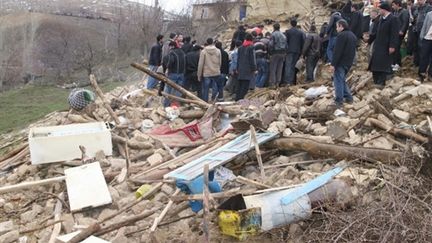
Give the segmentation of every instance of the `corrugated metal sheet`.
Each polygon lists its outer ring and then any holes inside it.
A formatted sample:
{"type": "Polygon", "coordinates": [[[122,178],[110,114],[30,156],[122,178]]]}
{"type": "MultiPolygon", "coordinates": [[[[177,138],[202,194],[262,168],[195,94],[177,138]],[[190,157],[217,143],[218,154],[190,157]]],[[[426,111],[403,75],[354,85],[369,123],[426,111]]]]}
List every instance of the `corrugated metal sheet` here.
{"type": "MultiPolygon", "coordinates": [[[[203,173],[203,168],[205,164],[209,164],[209,169],[211,170],[216,167],[227,163],[239,155],[243,154],[247,152],[253,148],[253,144],[250,139],[250,132],[247,132],[234,140],[228,143],[205,156],[195,160],[165,175],[164,178],[171,178],[178,179],[191,180],[199,176],[203,173]]],[[[279,135],[275,133],[257,133],[256,135],[258,143],[261,144],[273,139],[279,135]]]]}

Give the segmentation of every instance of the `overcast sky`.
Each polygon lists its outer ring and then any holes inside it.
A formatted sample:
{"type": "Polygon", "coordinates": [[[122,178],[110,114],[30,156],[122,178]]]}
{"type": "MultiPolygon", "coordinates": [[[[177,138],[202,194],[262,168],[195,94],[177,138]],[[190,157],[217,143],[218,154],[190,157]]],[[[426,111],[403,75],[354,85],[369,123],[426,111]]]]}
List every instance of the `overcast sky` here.
{"type": "MultiPolygon", "coordinates": [[[[189,0],[159,0],[159,4],[163,7],[162,8],[168,11],[177,13],[181,11],[187,6],[188,2],[192,2],[189,0]]],[[[131,1],[140,2],[144,2],[145,4],[152,5],[154,4],[154,0],[128,0],[131,1]]]]}

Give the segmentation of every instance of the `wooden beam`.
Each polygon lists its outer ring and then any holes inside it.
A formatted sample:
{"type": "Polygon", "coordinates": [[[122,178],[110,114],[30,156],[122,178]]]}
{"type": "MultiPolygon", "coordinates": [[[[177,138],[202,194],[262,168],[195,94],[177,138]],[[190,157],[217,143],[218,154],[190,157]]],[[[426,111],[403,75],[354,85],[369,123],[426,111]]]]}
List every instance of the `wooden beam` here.
{"type": "Polygon", "coordinates": [[[0,188],[0,194],[9,192],[14,191],[33,188],[33,187],[45,185],[59,182],[64,181],[66,178],[66,176],[60,176],[62,177],[57,177],[43,180],[27,182],[20,183],[20,184],[5,186],[0,188]]]}

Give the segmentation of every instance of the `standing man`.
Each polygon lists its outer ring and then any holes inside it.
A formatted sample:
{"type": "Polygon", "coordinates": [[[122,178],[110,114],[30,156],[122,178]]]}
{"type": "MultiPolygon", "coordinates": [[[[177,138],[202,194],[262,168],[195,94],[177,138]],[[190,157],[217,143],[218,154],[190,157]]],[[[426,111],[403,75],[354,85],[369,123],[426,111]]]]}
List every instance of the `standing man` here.
{"type": "Polygon", "coordinates": [[[356,54],[357,38],[355,34],[349,30],[348,22],[342,19],[335,24],[338,33],[335,45],[339,48],[335,48],[333,54],[333,58],[331,64],[331,71],[334,72],[333,77],[334,86],[335,90],[335,98],[334,103],[337,108],[341,108],[343,104],[344,100],[348,103],[352,103],[353,99],[350,90],[346,82],[346,76],[348,72],[353,64],[355,55],[356,54]]]}
{"type": "Polygon", "coordinates": [[[223,91],[224,88],[227,81],[228,76],[229,72],[229,54],[224,50],[222,46],[222,42],[218,41],[216,41],[215,46],[220,50],[221,54],[221,67],[220,69],[221,73],[219,81],[216,84],[218,92],[218,99],[217,97],[218,102],[222,102],[224,100],[223,91]]]}
{"type": "Polygon", "coordinates": [[[349,26],[350,30],[356,35],[359,40],[361,40],[363,31],[362,30],[363,25],[362,20],[363,22],[363,16],[361,12],[360,13],[359,5],[357,4],[352,4],[351,9],[351,20],[349,26]]]}
{"type": "Polygon", "coordinates": [[[406,34],[408,30],[409,24],[409,20],[410,18],[408,10],[403,8],[402,5],[402,0],[393,0],[392,4],[393,14],[398,20],[399,26],[399,33],[398,31],[399,41],[395,51],[393,65],[393,71],[398,71],[401,65],[401,58],[400,49],[406,34]]]}
{"type": "Polygon", "coordinates": [[[382,2],[379,6],[380,15],[381,15],[380,19],[377,25],[377,32],[371,35],[369,41],[374,43],[373,46],[372,56],[369,65],[368,70],[372,72],[373,76],[374,83],[381,88],[383,88],[387,79],[387,76],[391,74],[392,72],[393,55],[397,47],[399,40],[398,34],[399,32],[399,26],[397,18],[391,14],[391,5],[387,2],[382,2]]]}
{"type": "Polygon", "coordinates": [[[419,65],[421,49],[421,40],[419,36],[427,13],[431,11],[432,7],[428,4],[427,5],[426,0],[417,0],[415,7],[411,10],[413,15],[414,21],[413,33],[414,51],[413,49],[414,55],[414,64],[419,65]]]}
{"type": "Polygon", "coordinates": [[[338,12],[334,12],[331,16],[326,33],[326,37],[327,35],[329,38],[327,49],[327,59],[330,63],[332,61],[333,53],[333,52],[335,45],[337,35],[336,24],[338,20],[342,19],[342,17],[340,13],[338,12]]]}
{"type": "MultiPolygon", "coordinates": [[[[157,41],[152,47],[150,51],[149,62],[149,69],[153,71],[154,72],[156,72],[158,68],[161,64],[162,58],[162,52],[163,38],[164,36],[159,34],[156,39],[157,41]]],[[[148,79],[147,85],[147,89],[154,89],[156,86],[158,82],[156,79],[150,76],[148,79]]]]}
{"type": "Polygon", "coordinates": [[[169,44],[173,41],[175,41],[176,37],[176,33],[170,33],[169,38],[169,40],[168,40],[163,44],[162,49],[162,58],[164,58],[170,51],[170,50],[169,44]]]}
{"type": "Polygon", "coordinates": [[[254,43],[255,52],[257,65],[258,72],[256,77],[255,78],[255,83],[256,87],[263,88],[265,85],[267,81],[268,75],[268,69],[267,50],[267,46],[264,42],[269,39],[267,39],[263,37],[258,41],[254,43]]]}
{"type": "Polygon", "coordinates": [[[286,37],[280,30],[280,24],[276,22],[273,26],[274,31],[271,35],[271,39],[269,45],[269,50],[271,55],[270,60],[270,74],[269,82],[270,86],[277,87],[281,81],[282,77],[283,66],[284,62],[287,45],[286,37]]]}
{"type": "Polygon", "coordinates": [[[314,80],[314,71],[320,57],[321,41],[321,39],[318,34],[315,25],[311,25],[309,32],[310,33],[307,33],[305,42],[302,53],[305,58],[306,62],[306,82],[313,82],[314,80]]]}
{"type": "Polygon", "coordinates": [[[426,16],[422,29],[420,33],[421,45],[422,49],[420,58],[419,73],[420,80],[423,82],[426,78],[426,72],[428,69],[428,76],[430,81],[432,78],[432,12],[429,12],[426,16]]]}
{"type": "Polygon", "coordinates": [[[189,89],[195,92],[197,92],[199,98],[203,96],[201,94],[202,90],[201,84],[202,83],[198,82],[197,73],[200,54],[202,47],[198,45],[194,45],[191,49],[186,55],[186,70],[185,77],[186,81],[185,88],[189,90],[189,89]]]}
{"type": "MultiPolygon", "coordinates": [[[[211,87],[215,87],[220,80],[220,76],[221,62],[222,62],[221,57],[221,53],[219,49],[215,47],[214,43],[212,38],[208,38],[206,41],[206,47],[201,51],[199,60],[197,76],[198,76],[198,81],[202,82],[202,99],[207,102],[209,98],[209,91],[211,87]]],[[[216,97],[216,93],[222,91],[218,91],[213,88],[212,97],[213,101],[216,97]]],[[[223,93],[223,87],[222,90],[223,93]]]]}
{"type": "Polygon", "coordinates": [[[305,35],[301,29],[297,28],[297,20],[295,19],[290,20],[291,28],[285,32],[287,40],[287,55],[285,61],[285,65],[284,84],[295,85],[296,75],[295,66],[301,55],[305,39],[305,35]]]}
{"type": "Polygon", "coordinates": [[[237,64],[238,78],[238,84],[235,101],[243,99],[246,95],[248,91],[250,82],[253,79],[257,69],[254,46],[253,43],[253,37],[251,34],[247,34],[244,41],[242,45],[238,50],[238,60],[237,64]]]}
{"type": "MultiPolygon", "coordinates": [[[[167,56],[164,57],[163,62],[164,70],[167,70],[168,78],[177,84],[183,87],[185,83],[184,76],[186,69],[186,59],[184,51],[179,47],[175,41],[170,41],[169,46],[170,50],[167,56]]],[[[164,92],[180,97],[181,93],[172,88],[170,85],[165,85],[164,92]]],[[[164,99],[164,107],[168,107],[171,103],[169,99],[164,99]]]]}

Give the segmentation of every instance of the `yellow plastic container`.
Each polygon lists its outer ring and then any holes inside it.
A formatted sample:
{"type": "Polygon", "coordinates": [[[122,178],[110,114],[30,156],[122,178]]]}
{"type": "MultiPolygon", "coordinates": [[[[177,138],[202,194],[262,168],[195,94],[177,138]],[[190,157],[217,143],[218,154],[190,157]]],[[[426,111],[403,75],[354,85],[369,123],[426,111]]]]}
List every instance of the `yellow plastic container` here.
{"type": "Polygon", "coordinates": [[[222,234],[231,236],[236,238],[241,241],[246,240],[249,236],[254,235],[258,233],[260,229],[261,218],[259,208],[255,208],[251,209],[239,211],[225,210],[220,211],[218,217],[218,223],[222,234]]]}
{"type": "Polygon", "coordinates": [[[152,186],[148,184],[145,184],[140,187],[139,187],[135,193],[136,199],[139,199],[140,198],[152,188],[152,186]]]}

